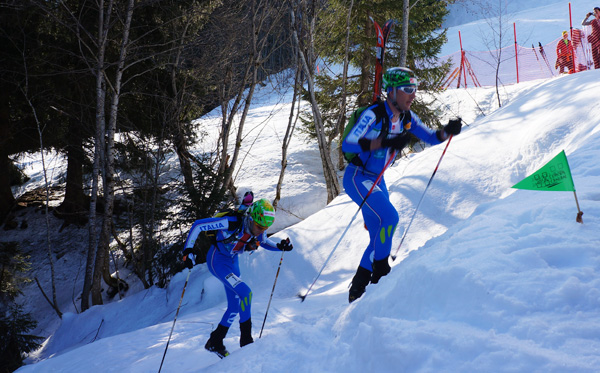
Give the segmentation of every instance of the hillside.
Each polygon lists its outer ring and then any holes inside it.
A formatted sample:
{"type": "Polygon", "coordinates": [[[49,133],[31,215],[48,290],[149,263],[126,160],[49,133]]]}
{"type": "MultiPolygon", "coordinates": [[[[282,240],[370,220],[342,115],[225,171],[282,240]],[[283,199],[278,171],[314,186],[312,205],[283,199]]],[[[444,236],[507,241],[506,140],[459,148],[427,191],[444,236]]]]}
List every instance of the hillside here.
{"type": "MultiPolygon", "coordinates": [[[[243,277],[253,289],[253,316],[255,343],[241,350],[238,346],[239,331],[235,323],[224,342],[233,354],[223,362],[202,347],[221,316],[225,302],[221,286],[201,265],[193,269],[162,372],[270,372],[293,371],[304,372],[559,371],[594,372],[600,364],[600,327],[599,226],[600,207],[598,151],[600,124],[597,106],[600,99],[600,70],[502,87],[503,107],[498,110],[493,88],[448,90],[437,101],[446,118],[460,114],[468,124],[460,135],[453,139],[393,265],[392,272],[351,306],[347,302],[348,286],[368,238],[359,214],[305,303],[295,296],[304,293],[358,208],[344,193],[326,207],[317,147],[299,138],[292,142],[284,198],[277,218],[276,237],[290,237],[296,249],[284,255],[262,339],[258,338],[281,255],[262,250],[241,259],[243,277]],[[572,192],[534,192],[509,188],[540,167],[562,150],[566,150],[585,224],[575,223],[576,207],[572,192]]],[[[75,313],[81,284],[83,250],[71,250],[86,241],[87,230],[69,226],[59,235],[60,221],[51,220],[51,239],[58,242],[59,301],[66,313],[61,322],[42,298],[35,284],[28,287],[20,300],[41,320],[37,333],[49,336],[42,349],[31,355],[19,372],[147,372],[157,372],[187,273],[176,274],[166,290],[154,287],[145,291],[135,282],[125,298],[111,300],[82,314],[75,313]]],[[[240,190],[252,189],[261,197],[272,198],[279,168],[280,143],[289,108],[289,93],[263,86],[249,115],[247,154],[237,180],[240,190]]],[[[394,250],[445,147],[444,143],[401,159],[385,174],[392,200],[400,213],[400,224],[394,238],[394,250]]],[[[2,233],[26,243],[38,269],[33,273],[48,287],[49,272],[43,269],[45,232],[25,229],[2,233]]],[[[45,217],[37,210],[24,210],[22,218],[32,227],[45,225],[45,217]]],[[[41,182],[37,158],[26,159],[34,176],[30,188],[41,182]]],[[[53,180],[58,180],[63,166],[59,157],[50,159],[53,180]]],[[[209,126],[218,112],[201,119],[209,126]]]]}
{"type": "MultiPolygon", "coordinates": [[[[278,237],[290,236],[296,249],[285,256],[262,339],[240,351],[236,346],[239,333],[234,327],[224,342],[234,354],[222,362],[201,348],[222,312],[224,298],[219,284],[201,265],[194,268],[166,359],[164,371],[253,371],[274,372],[291,369],[304,372],[377,371],[594,371],[599,363],[600,324],[598,317],[600,278],[597,274],[600,208],[598,150],[600,121],[590,108],[600,99],[600,76],[597,70],[530,85],[499,111],[473,122],[452,142],[415,220],[392,272],[377,285],[368,287],[364,297],[348,306],[346,289],[368,237],[358,217],[314,289],[303,304],[295,295],[305,291],[357,207],[344,195],[300,223],[278,233],[278,237]],[[572,193],[519,191],[509,187],[534,171],[563,149],[568,155],[585,224],[575,223],[576,208],[572,193]]],[[[85,366],[94,371],[152,372],[159,366],[185,277],[181,272],[166,290],[155,288],[79,315],[69,314],[37,357],[56,356],[18,370],[74,372],[85,366]]],[[[405,226],[442,151],[441,144],[397,162],[386,175],[393,201],[400,211],[400,226],[405,226]]],[[[242,260],[242,274],[255,292],[253,315],[255,334],[260,330],[280,255],[261,251],[242,260]]]]}

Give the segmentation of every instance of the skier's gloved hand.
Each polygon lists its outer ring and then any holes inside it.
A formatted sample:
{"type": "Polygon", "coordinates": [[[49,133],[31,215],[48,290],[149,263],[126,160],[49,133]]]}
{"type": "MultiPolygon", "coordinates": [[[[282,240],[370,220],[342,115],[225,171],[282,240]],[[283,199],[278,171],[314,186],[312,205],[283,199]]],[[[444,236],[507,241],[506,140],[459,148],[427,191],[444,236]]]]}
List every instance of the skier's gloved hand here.
{"type": "Polygon", "coordinates": [[[384,276],[388,274],[390,272],[391,268],[388,260],[389,256],[388,256],[383,259],[379,260],[375,260],[372,265],[373,271],[371,279],[371,282],[374,284],[378,283],[379,279],[384,276]]]}
{"type": "Polygon", "coordinates": [[[259,246],[259,242],[253,237],[246,245],[245,247],[245,251],[252,251],[256,250],[259,246]]]}
{"type": "Polygon", "coordinates": [[[410,136],[408,134],[404,133],[404,134],[399,135],[389,138],[386,137],[382,138],[381,143],[382,147],[388,148],[392,148],[398,151],[401,151],[405,146],[409,144],[410,140],[410,136]]]}
{"type": "Polygon", "coordinates": [[[458,118],[449,120],[448,124],[444,127],[444,131],[449,135],[457,135],[461,132],[462,124],[462,120],[459,116],[458,118]]]}
{"type": "Polygon", "coordinates": [[[364,138],[360,138],[358,141],[359,146],[360,146],[363,151],[370,151],[371,145],[371,140],[364,138]]]}
{"type": "Polygon", "coordinates": [[[192,269],[196,262],[196,258],[194,253],[192,252],[192,248],[188,248],[184,250],[183,255],[184,255],[182,259],[184,263],[185,267],[189,268],[187,269],[192,269]]]}
{"type": "Polygon", "coordinates": [[[283,240],[279,243],[276,245],[279,250],[284,251],[290,251],[293,249],[293,245],[290,242],[289,236],[288,238],[283,240]]]}

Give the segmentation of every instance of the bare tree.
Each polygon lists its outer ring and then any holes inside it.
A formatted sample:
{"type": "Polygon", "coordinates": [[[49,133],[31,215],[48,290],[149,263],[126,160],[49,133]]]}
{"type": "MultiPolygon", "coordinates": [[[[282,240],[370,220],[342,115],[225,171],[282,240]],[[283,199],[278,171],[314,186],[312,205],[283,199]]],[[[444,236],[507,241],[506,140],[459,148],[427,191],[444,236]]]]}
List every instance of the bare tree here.
{"type": "Polygon", "coordinates": [[[399,58],[400,62],[400,66],[406,66],[407,57],[408,51],[409,24],[410,4],[410,0],[403,0],[403,15],[401,29],[402,29],[402,33],[400,41],[400,53],[399,58]]]}
{"type": "Polygon", "coordinates": [[[109,2],[109,6],[105,9],[104,0],[99,0],[98,5],[97,53],[95,66],[91,67],[96,79],[96,124],[94,154],[94,158],[92,170],[92,186],[90,203],[89,224],[89,234],[88,251],[85,269],[84,282],[81,299],[81,308],[82,312],[89,308],[89,298],[92,288],[94,269],[95,257],[98,246],[96,215],[101,161],[104,157],[105,109],[105,58],[108,40],[108,34],[110,19],[112,12],[112,0],[109,2]]]}
{"type": "Polygon", "coordinates": [[[104,208],[102,229],[100,235],[96,255],[92,286],[92,301],[94,305],[98,304],[102,304],[101,281],[103,279],[110,286],[118,287],[118,281],[110,276],[108,264],[109,262],[108,253],[112,229],[115,188],[114,145],[118,113],[119,101],[121,93],[122,81],[126,58],[130,44],[129,35],[134,9],[135,0],[129,0],[127,6],[125,13],[125,21],[123,27],[121,44],[117,67],[114,78],[110,85],[112,98],[109,111],[109,117],[108,126],[106,130],[106,136],[103,183],[104,195],[104,208]]]}
{"type": "Polygon", "coordinates": [[[317,139],[322,162],[327,191],[327,203],[331,202],[340,192],[340,187],[336,172],[331,159],[331,151],[327,140],[320,110],[315,96],[314,69],[316,58],[315,54],[314,35],[316,19],[316,7],[303,0],[296,2],[290,2],[290,13],[292,34],[295,45],[299,52],[301,65],[306,77],[308,89],[317,139]],[[299,18],[302,22],[297,22],[296,13],[295,9],[299,9],[299,18]],[[302,34],[302,43],[298,34],[298,30],[305,30],[302,34]]]}
{"type": "Polygon", "coordinates": [[[346,121],[347,91],[347,82],[349,62],[350,39],[351,17],[354,1],[351,0],[348,8],[346,20],[346,38],[343,70],[341,87],[342,87],[340,107],[339,114],[336,126],[340,135],[340,143],[338,147],[338,169],[343,170],[346,164],[341,145],[341,135],[344,131],[344,125],[346,121]]]}
{"type": "Polygon", "coordinates": [[[499,107],[502,105],[500,94],[500,87],[503,83],[500,77],[500,67],[503,62],[511,57],[504,57],[502,53],[504,48],[510,44],[510,38],[506,35],[510,35],[510,17],[507,13],[508,5],[510,1],[502,0],[495,0],[495,4],[491,1],[487,4],[481,3],[481,12],[489,28],[481,31],[481,37],[489,52],[493,59],[495,74],[495,83],[496,95],[499,107]]]}
{"type": "Polygon", "coordinates": [[[281,169],[276,189],[276,195],[272,205],[276,208],[281,197],[281,190],[287,164],[287,151],[297,122],[299,117],[300,109],[300,96],[299,92],[302,85],[301,77],[302,75],[302,69],[299,64],[296,63],[294,85],[294,89],[287,128],[282,143],[282,152],[281,169]],[[298,109],[294,114],[297,98],[298,100],[298,109]]]}
{"type": "Polygon", "coordinates": [[[58,305],[56,294],[56,287],[55,264],[52,252],[52,246],[50,238],[49,206],[50,186],[48,179],[44,153],[44,143],[43,138],[44,126],[40,121],[38,117],[37,112],[30,98],[28,89],[29,85],[28,81],[27,64],[25,57],[24,56],[25,76],[25,81],[24,88],[22,88],[23,93],[32,111],[37,126],[44,179],[44,184],[46,195],[45,213],[46,233],[46,248],[50,265],[51,277],[52,301],[47,297],[37,278],[35,279],[40,290],[46,299],[57,314],[59,318],[62,318],[62,313],[58,305]]]}

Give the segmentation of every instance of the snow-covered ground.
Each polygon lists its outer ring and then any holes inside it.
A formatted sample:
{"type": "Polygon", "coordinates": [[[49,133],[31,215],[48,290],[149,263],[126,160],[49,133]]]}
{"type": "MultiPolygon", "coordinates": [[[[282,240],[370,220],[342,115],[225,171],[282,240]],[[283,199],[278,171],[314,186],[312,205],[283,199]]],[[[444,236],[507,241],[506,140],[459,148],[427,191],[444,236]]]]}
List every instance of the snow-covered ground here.
{"type": "MultiPolygon", "coordinates": [[[[278,238],[291,237],[295,251],[283,254],[280,272],[262,336],[258,338],[282,255],[264,250],[241,257],[242,277],[253,289],[253,319],[255,343],[239,349],[237,321],[224,341],[232,354],[222,361],[202,347],[226,308],[221,284],[201,264],[192,270],[162,372],[417,372],[509,372],[595,372],[600,365],[600,230],[600,167],[598,163],[600,135],[600,69],[547,80],[509,86],[502,89],[503,107],[497,110],[493,87],[446,91],[438,100],[447,117],[461,115],[468,124],[452,141],[422,203],[390,273],[376,285],[370,285],[362,298],[348,306],[347,288],[368,239],[359,213],[304,303],[295,295],[304,294],[358,208],[344,193],[325,208],[325,189],[318,175],[321,167],[316,145],[297,139],[292,143],[282,206],[306,219],[274,234],[278,238]],[[585,224],[575,223],[577,210],[572,192],[539,192],[510,189],[513,185],[538,169],[562,150],[566,150],[585,224]]],[[[42,331],[51,335],[40,348],[18,372],[158,372],[188,271],[177,274],[166,289],[130,290],[126,297],[76,315],[72,303],[80,289],[81,265],[67,249],[85,236],[86,230],[67,226],[62,235],[70,237],[57,261],[61,278],[61,305],[66,313],[60,323],[34,287],[30,287],[24,300],[42,319],[42,331]]],[[[252,147],[236,180],[241,192],[251,188],[258,197],[272,198],[279,171],[280,141],[287,123],[290,93],[270,93],[267,86],[260,91],[246,127],[252,147]]],[[[388,170],[385,178],[401,220],[393,244],[394,252],[446,144],[441,144],[401,159],[388,170]]],[[[277,220],[290,224],[299,221],[279,211],[277,220]]],[[[556,16],[549,11],[544,14],[549,20],[556,16]]],[[[32,221],[39,213],[26,217],[32,221]]],[[[213,119],[205,118],[208,127],[213,119]]]]}

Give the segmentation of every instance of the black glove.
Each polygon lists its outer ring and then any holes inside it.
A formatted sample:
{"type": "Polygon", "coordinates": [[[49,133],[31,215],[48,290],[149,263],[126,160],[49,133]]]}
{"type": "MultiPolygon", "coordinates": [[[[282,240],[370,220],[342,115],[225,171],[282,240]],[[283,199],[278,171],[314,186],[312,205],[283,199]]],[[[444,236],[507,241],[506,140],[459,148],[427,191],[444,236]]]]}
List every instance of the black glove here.
{"type": "Polygon", "coordinates": [[[375,260],[372,265],[373,273],[372,272],[371,282],[374,284],[378,283],[379,279],[382,277],[386,275],[390,272],[391,268],[388,260],[389,256],[387,256],[387,257],[381,260],[375,260]]]}
{"type": "Polygon", "coordinates": [[[191,270],[196,262],[195,254],[192,252],[192,248],[188,248],[184,250],[183,255],[184,255],[182,259],[184,263],[185,267],[186,267],[191,270]]]}
{"type": "Polygon", "coordinates": [[[410,143],[410,136],[406,133],[391,137],[393,138],[389,138],[385,137],[381,140],[381,142],[382,147],[388,148],[392,148],[398,151],[401,151],[404,147],[410,143]]]}
{"type": "Polygon", "coordinates": [[[247,244],[246,242],[245,251],[252,251],[256,250],[259,246],[259,242],[253,237],[247,244]]]}
{"type": "Polygon", "coordinates": [[[284,251],[290,251],[293,249],[293,245],[290,242],[289,236],[287,239],[283,240],[279,243],[276,245],[279,250],[284,251]]]}
{"type": "Polygon", "coordinates": [[[459,117],[456,119],[449,120],[448,124],[444,127],[444,132],[449,135],[458,135],[461,131],[462,123],[462,119],[459,117]]]}

